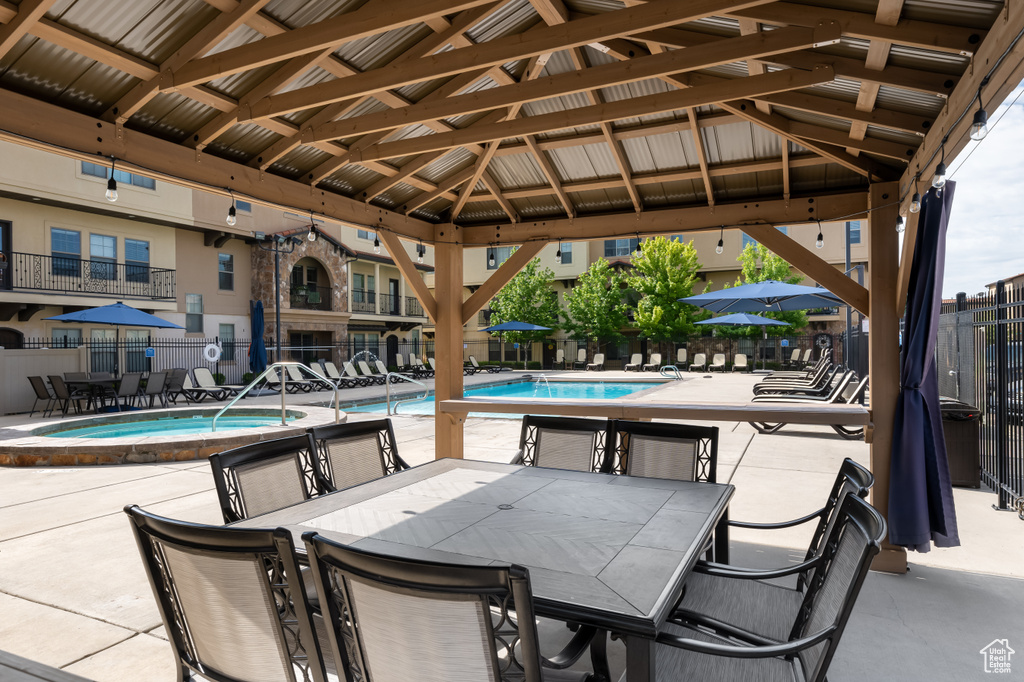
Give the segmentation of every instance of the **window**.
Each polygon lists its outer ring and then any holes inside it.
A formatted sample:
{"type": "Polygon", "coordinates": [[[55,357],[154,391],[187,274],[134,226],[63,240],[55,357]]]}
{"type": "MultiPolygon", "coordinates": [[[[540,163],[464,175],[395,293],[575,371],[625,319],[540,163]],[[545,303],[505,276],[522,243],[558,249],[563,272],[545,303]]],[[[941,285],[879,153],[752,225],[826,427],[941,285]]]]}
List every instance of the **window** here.
{"type": "Polygon", "coordinates": [[[376,237],[375,233],[365,230],[357,230],[357,236],[359,239],[372,240],[376,237]]]}
{"type": "Polygon", "coordinates": [[[92,372],[117,372],[117,338],[115,329],[93,329],[91,333],[92,342],[90,346],[90,367],[92,372]]]}
{"type": "MultiPolygon", "coordinates": [[[[147,189],[155,190],[155,180],[151,178],[119,170],[115,170],[113,176],[119,185],[130,185],[147,189]]],[[[81,170],[84,175],[88,175],[105,179],[109,178],[109,167],[105,165],[94,164],[89,162],[82,162],[81,166],[81,170]]]]}
{"type": "Polygon", "coordinates": [[[52,275],[60,276],[80,277],[81,237],[80,232],[57,228],[51,228],[52,275]]]}
{"type": "Polygon", "coordinates": [[[125,238],[125,277],[126,281],[148,283],[149,279],[150,251],[150,245],[148,241],[129,239],[125,238]]]}
{"type": "Polygon", "coordinates": [[[251,212],[252,204],[249,202],[237,200],[235,201],[236,211],[239,212],[251,212]]]}
{"type": "Polygon", "coordinates": [[[52,337],[51,346],[57,348],[74,348],[82,345],[82,329],[78,328],[61,328],[52,330],[52,337]]]}
{"type": "Polygon", "coordinates": [[[90,234],[90,270],[92,279],[116,280],[117,246],[117,239],[111,236],[90,234]]]}
{"type": "Polygon", "coordinates": [[[604,254],[606,258],[622,256],[627,256],[636,250],[639,241],[636,237],[631,239],[625,239],[605,240],[605,252],[604,254]]]}
{"type": "Polygon", "coordinates": [[[857,244],[861,243],[861,221],[849,221],[847,225],[849,229],[849,244],[857,244]]]}
{"type": "Polygon", "coordinates": [[[186,294],[186,333],[203,333],[203,296],[200,294],[186,294]]]}
{"type": "Polygon", "coordinates": [[[145,356],[145,350],[150,344],[150,334],[149,330],[126,330],[126,372],[146,372],[150,371],[150,359],[145,356]]]}
{"type": "Polygon", "coordinates": [[[235,336],[235,324],[220,324],[218,331],[218,338],[221,343],[222,349],[221,362],[235,362],[235,346],[234,342],[235,336]]]}
{"type": "Polygon", "coordinates": [[[218,256],[218,267],[219,289],[223,291],[233,291],[234,287],[233,282],[233,255],[221,253],[218,256]]]}
{"type": "MultiPolygon", "coordinates": [[[[757,245],[757,241],[752,238],[744,233],[742,237],[741,249],[745,249],[748,244],[752,244],[757,245]]],[[[788,234],[788,226],[778,226],[775,228],[784,234],[788,234]]]]}
{"type": "Polygon", "coordinates": [[[572,243],[561,243],[561,264],[571,264],[573,255],[572,250],[572,243]]]}
{"type": "Polygon", "coordinates": [[[509,258],[513,251],[513,247],[509,246],[504,247],[492,247],[487,249],[487,270],[495,270],[509,258]]]}

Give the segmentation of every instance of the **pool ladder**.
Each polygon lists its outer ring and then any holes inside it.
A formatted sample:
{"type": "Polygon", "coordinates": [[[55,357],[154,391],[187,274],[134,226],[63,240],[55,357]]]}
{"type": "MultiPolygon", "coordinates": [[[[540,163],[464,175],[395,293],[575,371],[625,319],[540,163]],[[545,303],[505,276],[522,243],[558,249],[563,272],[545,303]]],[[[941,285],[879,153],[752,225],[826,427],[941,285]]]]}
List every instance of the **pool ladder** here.
{"type": "Polygon", "coordinates": [[[663,376],[669,378],[673,378],[677,380],[682,380],[682,376],[680,370],[674,365],[668,365],[660,368],[659,373],[663,376]]]}
{"type": "Polygon", "coordinates": [[[404,402],[415,402],[425,400],[429,394],[429,388],[423,383],[405,374],[397,372],[389,372],[386,376],[385,387],[386,385],[386,403],[387,415],[397,414],[398,406],[404,402]],[[423,395],[413,399],[401,400],[396,400],[394,411],[392,413],[391,404],[391,388],[392,382],[403,381],[416,384],[420,386],[424,389],[423,395]]]}
{"type": "Polygon", "coordinates": [[[212,431],[216,433],[217,420],[258,384],[274,373],[278,374],[277,378],[280,384],[281,406],[281,426],[287,426],[286,403],[286,393],[288,378],[288,372],[283,370],[288,366],[294,366],[300,371],[304,371],[318,379],[334,387],[334,401],[335,423],[340,423],[340,409],[339,404],[340,396],[338,382],[334,381],[306,365],[298,362],[276,362],[269,366],[213,417],[212,426],[212,431]]]}

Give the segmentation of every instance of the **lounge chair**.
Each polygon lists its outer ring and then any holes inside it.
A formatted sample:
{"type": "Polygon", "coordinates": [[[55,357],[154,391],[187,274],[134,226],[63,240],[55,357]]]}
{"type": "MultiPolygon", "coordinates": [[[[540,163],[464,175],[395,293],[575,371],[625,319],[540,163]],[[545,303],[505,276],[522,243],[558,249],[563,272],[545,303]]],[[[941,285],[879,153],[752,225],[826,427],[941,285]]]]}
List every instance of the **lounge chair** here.
{"type": "Polygon", "coordinates": [[[420,368],[422,377],[431,378],[435,376],[436,370],[433,358],[427,358],[428,365],[423,365],[421,362],[419,366],[420,368]]]}
{"type": "Polygon", "coordinates": [[[713,356],[712,362],[707,369],[709,371],[724,371],[726,367],[726,355],[722,353],[718,353],[713,356]]]}
{"type": "Polygon", "coordinates": [[[750,368],[747,361],[747,356],[744,354],[737,354],[734,358],[732,369],[732,371],[740,371],[747,372],[750,368]]]}
{"type": "Polygon", "coordinates": [[[215,389],[219,389],[225,391],[232,396],[236,395],[247,387],[244,385],[228,385],[224,384],[218,385],[208,367],[195,367],[192,372],[196,385],[202,388],[215,389]]]}
{"type": "Polygon", "coordinates": [[[187,371],[183,378],[183,383],[182,392],[190,400],[197,402],[202,402],[208,397],[216,401],[224,400],[228,395],[227,391],[217,388],[213,389],[196,386],[192,381],[187,371]]]}
{"type": "Polygon", "coordinates": [[[362,375],[371,380],[374,384],[381,385],[386,384],[386,372],[382,374],[371,369],[367,362],[364,360],[360,360],[357,364],[362,375]]]}
{"type": "Polygon", "coordinates": [[[463,374],[467,376],[475,375],[478,371],[477,367],[473,367],[475,363],[471,363],[467,360],[464,360],[463,370],[463,374]]]}
{"type": "Polygon", "coordinates": [[[788,383],[778,382],[764,385],[758,384],[755,388],[755,396],[768,395],[805,395],[809,396],[818,395],[827,395],[831,390],[836,379],[842,377],[842,369],[837,365],[824,372],[812,382],[800,382],[788,383]]]}
{"type": "Polygon", "coordinates": [[[40,376],[30,376],[28,378],[35,394],[35,399],[29,417],[31,417],[39,401],[46,401],[42,412],[44,418],[56,399],[51,395],[44,379],[40,376]]]}
{"type": "MultiPolygon", "coordinates": [[[[852,382],[855,377],[853,372],[848,372],[832,392],[824,399],[817,397],[793,397],[769,395],[755,397],[754,401],[761,402],[785,403],[798,404],[854,404],[860,401],[867,388],[868,382],[868,375],[855,385],[852,382]]],[[[843,438],[849,440],[859,440],[863,437],[864,431],[863,427],[853,428],[841,425],[833,424],[829,426],[843,438]]],[[[782,423],[749,422],[759,432],[765,434],[775,433],[788,423],[782,423]]]]}
{"type": "Polygon", "coordinates": [[[409,371],[412,369],[410,365],[407,364],[405,360],[404,355],[400,353],[395,353],[396,368],[401,372],[409,371]]]}
{"type": "Polygon", "coordinates": [[[693,361],[688,368],[690,372],[697,371],[705,371],[707,362],[705,353],[698,353],[694,355],[693,361]]]}
{"type": "Polygon", "coordinates": [[[184,384],[188,376],[187,370],[180,368],[176,368],[169,371],[165,391],[165,395],[167,400],[176,405],[178,398],[184,398],[187,405],[192,402],[192,398],[184,389],[184,384]]]}
{"type": "Polygon", "coordinates": [[[352,381],[356,386],[364,387],[373,383],[373,380],[365,376],[360,375],[356,370],[351,361],[347,361],[343,363],[343,367],[346,379],[352,381]]]}
{"type": "Polygon", "coordinates": [[[807,366],[811,365],[813,361],[813,347],[805,350],[803,357],[801,361],[802,365],[807,366]]]}
{"type": "Polygon", "coordinates": [[[584,369],[587,364],[587,350],[584,348],[582,348],[577,350],[577,357],[574,363],[574,369],[584,369]]]}
{"type": "MultiPolygon", "coordinates": [[[[293,366],[289,365],[285,365],[283,369],[285,374],[287,393],[310,392],[318,385],[313,382],[304,379],[299,371],[293,366]]],[[[281,376],[282,368],[278,367],[276,377],[272,373],[267,379],[267,384],[273,390],[281,390],[281,376]]]]}
{"type": "Polygon", "coordinates": [[[624,371],[641,371],[642,358],[642,354],[636,353],[631,356],[630,362],[623,367],[624,371]]]}
{"type": "Polygon", "coordinates": [[[328,378],[336,383],[339,387],[351,388],[360,385],[356,380],[343,376],[339,372],[335,364],[331,361],[326,361],[322,363],[322,365],[325,374],[328,378]]]}
{"type": "Polygon", "coordinates": [[[799,366],[799,363],[801,352],[799,348],[794,348],[788,361],[784,362],[783,365],[787,367],[791,367],[795,368],[799,366]]]}
{"type": "Polygon", "coordinates": [[[586,365],[585,371],[589,371],[593,370],[596,371],[603,371],[605,368],[605,355],[602,353],[597,353],[594,357],[594,362],[586,365]]]}
{"type": "Polygon", "coordinates": [[[659,353],[652,353],[649,362],[643,365],[642,369],[644,372],[648,371],[658,372],[662,364],[662,355],[659,353]]]}
{"type": "MultiPolygon", "coordinates": [[[[379,359],[375,361],[375,366],[377,374],[381,374],[385,376],[386,380],[390,372],[386,365],[379,359]]],[[[395,376],[391,376],[389,380],[392,384],[399,381],[402,380],[395,376]]]]}
{"type": "Polygon", "coordinates": [[[422,361],[417,358],[415,354],[410,354],[410,361],[412,370],[415,376],[420,377],[424,377],[432,375],[433,372],[424,365],[422,361]]]}
{"type": "Polygon", "coordinates": [[[611,470],[614,444],[614,422],[604,419],[526,415],[523,417],[519,450],[509,463],[586,472],[607,472],[611,470]]]}
{"type": "Polygon", "coordinates": [[[483,367],[479,365],[474,355],[470,355],[469,360],[471,364],[475,371],[481,371],[485,369],[489,373],[499,373],[501,368],[498,366],[490,365],[486,367],[483,367]]]}
{"type": "Polygon", "coordinates": [[[371,481],[410,467],[399,455],[393,428],[390,418],[369,421],[334,424],[311,428],[308,432],[310,452],[317,454],[321,486],[327,493],[371,481]]]}
{"type": "Polygon", "coordinates": [[[556,355],[554,360],[552,364],[552,370],[559,366],[564,370],[566,365],[565,358],[565,354],[564,349],[560,348],[556,350],[556,355]]]}
{"type": "MultiPolygon", "coordinates": [[[[789,380],[795,378],[809,378],[823,366],[830,365],[831,355],[831,351],[826,350],[815,364],[809,367],[803,369],[791,371],[775,371],[761,381],[766,382],[782,380],[789,380]]],[[[795,353],[799,353],[798,349],[795,353]]]]}
{"type": "Polygon", "coordinates": [[[437,370],[436,365],[435,358],[429,356],[428,361],[429,365],[431,374],[430,376],[432,377],[436,376],[436,372],[437,370]]]}
{"type": "Polygon", "coordinates": [[[677,355],[676,364],[677,368],[681,370],[685,368],[687,364],[687,349],[681,348],[677,350],[677,355]]]}

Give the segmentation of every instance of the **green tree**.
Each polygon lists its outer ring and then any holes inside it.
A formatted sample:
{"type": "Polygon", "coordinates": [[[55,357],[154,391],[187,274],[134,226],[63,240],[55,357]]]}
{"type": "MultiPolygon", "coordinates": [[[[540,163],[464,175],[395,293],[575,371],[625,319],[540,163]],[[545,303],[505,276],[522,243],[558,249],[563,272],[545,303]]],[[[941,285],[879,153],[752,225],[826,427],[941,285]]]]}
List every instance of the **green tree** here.
{"type": "Polygon", "coordinates": [[[599,258],[578,278],[575,286],[566,294],[565,329],[573,338],[585,338],[593,340],[622,338],[621,328],[628,324],[627,309],[624,299],[625,276],[614,270],[605,258],[599,258]]]}
{"type": "Polygon", "coordinates": [[[693,287],[701,265],[692,242],[683,242],[657,237],[643,242],[642,253],[633,256],[633,270],[627,278],[627,284],[640,295],[635,316],[635,322],[642,336],[657,341],[680,340],[696,332],[694,322],[711,316],[707,312],[677,300],[694,294],[693,287]]]}
{"type": "Polygon", "coordinates": [[[512,321],[524,322],[551,328],[552,332],[507,332],[503,334],[504,339],[512,343],[541,340],[551,334],[559,326],[560,312],[557,293],[553,287],[554,279],[554,272],[548,268],[540,269],[540,259],[533,259],[497,293],[491,302],[492,314],[490,320],[491,325],[512,321]]]}
{"type": "MultiPolygon", "coordinates": [[[[789,263],[779,256],[771,252],[766,246],[756,243],[748,243],[736,260],[741,263],[741,275],[732,286],[774,280],[798,285],[804,278],[793,274],[789,263]]],[[[804,311],[756,313],[762,316],[789,323],[790,326],[769,326],[764,329],[771,336],[786,336],[807,325],[807,317],[804,311]]],[[[756,326],[740,327],[716,326],[717,334],[727,338],[753,337],[761,334],[761,328],[756,326]]]]}

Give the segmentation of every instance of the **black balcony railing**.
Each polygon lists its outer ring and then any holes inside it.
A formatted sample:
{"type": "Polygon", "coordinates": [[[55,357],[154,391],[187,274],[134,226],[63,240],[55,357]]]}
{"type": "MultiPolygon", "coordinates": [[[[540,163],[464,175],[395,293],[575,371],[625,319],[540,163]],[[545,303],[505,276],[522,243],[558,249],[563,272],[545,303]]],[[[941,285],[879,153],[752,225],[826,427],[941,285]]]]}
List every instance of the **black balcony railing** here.
{"type": "Polygon", "coordinates": [[[806,311],[807,316],[811,317],[818,316],[825,316],[838,315],[840,310],[838,307],[822,307],[824,308],[810,309],[806,311]]]}
{"type": "Polygon", "coordinates": [[[405,315],[411,317],[426,317],[420,301],[414,297],[406,297],[405,302],[405,315]]]}
{"type": "Polygon", "coordinates": [[[171,300],[175,299],[175,270],[153,268],[143,265],[125,264],[63,256],[53,256],[15,252],[10,254],[10,263],[0,279],[0,285],[8,289],[21,289],[107,296],[171,300]]]}
{"type": "Polygon", "coordinates": [[[352,312],[376,313],[376,293],[371,290],[352,289],[352,312]]]}
{"type": "Polygon", "coordinates": [[[402,314],[401,305],[401,297],[385,294],[381,294],[378,296],[379,308],[379,313],[383,315],[395,315],[399,316],[402,314]]]}
{"type": "Polygon", "coordinates": [[[312,285],[293,285],[291,290],[290,301],[290,307],[294,309],[302,309],[326,311],[332,311],[332,291],[330,287],[323,287],[312,285]]]}

